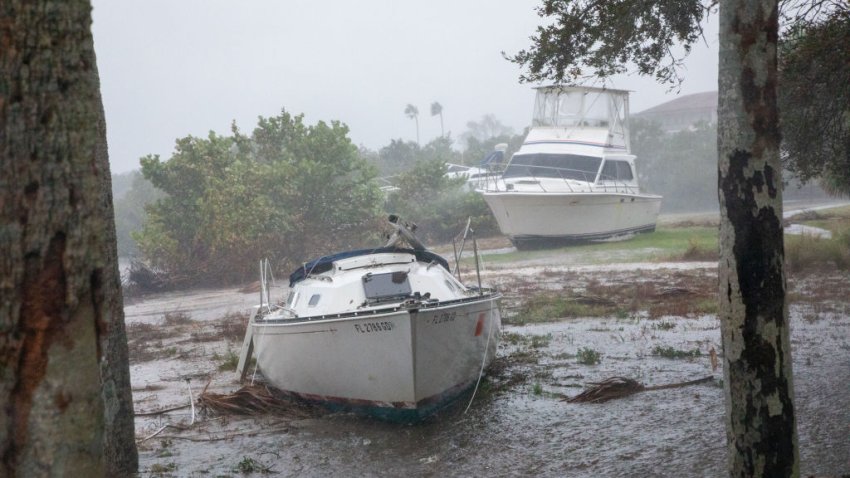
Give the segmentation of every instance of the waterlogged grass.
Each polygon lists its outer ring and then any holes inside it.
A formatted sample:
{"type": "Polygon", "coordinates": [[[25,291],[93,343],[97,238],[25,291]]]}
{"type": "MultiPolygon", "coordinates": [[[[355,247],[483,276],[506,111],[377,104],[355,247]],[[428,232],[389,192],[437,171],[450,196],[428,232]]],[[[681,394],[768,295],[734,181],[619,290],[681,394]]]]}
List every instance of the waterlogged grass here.
{"type": "Polygon", "coordinates": [[[530,291],[522,298],[516,314],[512,316],[503,318],[503,322],[516,325],[547,322],[573,318],[608,317],[624,320],[644,314],[651,319],[667,317],[690,317],[716,314],[718,310],[718,301],[713,283],[708,290],[702,282],[696,282],[679,288],[669,289],[669,283],[658,283],[636,282],[612,285],[588,284],[585,289],[584,295],[572,293],[554,293],[550,291],[530,291]]]}
{"type": "Polygon", "coordinates": [[[213,360],[221,361],[218,367],[218,371],[234,371],[237,369],[239,358],[238,354],[232,350],[228,350],[223,356],[218,355],[217,353],[213,355],[213,360]]]}
{"type": "Polygon", "coordinates": [[[676,298],[671,298],[664,300],[659,300],[647,304],[647,311],[648,317],[652,319],[670,316],[677,317],[686,317],[706,315],[715,315],[718,311],[719,305],[718,298],[713,295],[705,297],[695,297],[687,296],[676,298]]]}
{"type": "Polygon", "coordinates": [[[550,343],[552,339],[552,334],[538,335],[527,335],[511,332],[503,332],[500,340],[502,343],[518,346],[527,347],[533,349],[538,349],[547,347],[550,343]]]}
{"type": "Polygon", "coordinates": [[[548,334],[544,335],[534,335],[530,336],[531,340],[530,347],[534,349],[544,348],[548,346],[552,339],[552,334],[548,334]]]}
{"type": "Polygon", "coordinates": [[[601,363],[602,354],[594,349],[588,348],[580,348],[577,353],[577,362],[584,365],[596,365],[601,363]]]}
{"type": "Polygon", "coordinates": [[[526,336],[518,333],[512,332],[502,332],[500,340],[501,343],[513,345],[519,345],[525,342],[526,336]]]}
{"type": "Polygon", "coordinates": [[[235,473],[239,473],[244,475],[247,474],[259,473],[266,474],[275,473],[271,466],[251,457],[243,456],[242,460],[241,460],[234,465],[231,471],[235,473]]]}
{"type": "Polygon", "coordinates": [[[652,355],[663,357],[663,358],[674,359],[693,358],[701,356],[699,349],[687,350],[676,349],[672,347],[655,346],[652,350],[652,355]]]}
{"type": "Polygon", "coordinates": [[[534,384],[532,388],[532,393],[537,396],[539,396],[543,394],[543,390],[542,386],[539,382],[534,384]]]}
{"type": "Polygon", "coordinates": [[[828,230],[832,232],[832,239],[826,239],[804,234],[800,235],[785,235],[785,255],[787,267],[792,272],[811,269],[818,269],[830,266],[845,270],[850,269],[850,205],[821,211],[808,211],[792,218],[792,222],[828,230]]]}
{"type": "Polygon", "coordinates": [[[170,462],[165,464],[156,463],[150,466],[148,470],[150,476],[163,476],[171,473],[177,470],[177,466],[174,462],[170,462]]]}
{"type": "Polygon", "coordinates": [[[833,238],[827,239],[806,235],[785,236],[785,256],[788,269],[793,272],[809,269],[815,269],[830,266],[843,270],[850,269],[850,227],[842,233],[833,232],[833,238]]]}
{"type": "Polygon", "coordinates": [[[584,317],[599,317],[613,314],[616,308],[608,305],[582,303],[573,298],[560,295],[544,294],[538,294],[530,297],[525,301],[520,313],[512,321],[520,324],[546,322],[554,319],[584,317]]]}

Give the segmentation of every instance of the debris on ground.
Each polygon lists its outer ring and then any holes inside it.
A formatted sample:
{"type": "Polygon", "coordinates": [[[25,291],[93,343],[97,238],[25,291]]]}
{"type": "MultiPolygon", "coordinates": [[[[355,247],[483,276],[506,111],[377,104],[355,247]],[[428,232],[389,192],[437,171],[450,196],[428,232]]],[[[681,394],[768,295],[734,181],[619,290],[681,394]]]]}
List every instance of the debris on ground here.
{"type": "Polygon", "coordinates": [[[712,375],[703,378],[691,381],[647,387],[633,379],[622,377],[613,377],[597,382],[588,383],[591,387],[574,397],[563,399],[570,403],[602,403],[611,400],[626,397],[640,392],[676,388],[703,383],[714,379],[712,375]]]}
{"type": "Polygon", "coordinates": [[[222,393],[202,392],[198,398],[197,403],[204,413],[216,415],[251,415],[270,414],[295,419],[316,417],[322,414],[321,409],[315,406],[287,397],[283,393],[263,384],[245,386],[231,393],[222,393]]]}

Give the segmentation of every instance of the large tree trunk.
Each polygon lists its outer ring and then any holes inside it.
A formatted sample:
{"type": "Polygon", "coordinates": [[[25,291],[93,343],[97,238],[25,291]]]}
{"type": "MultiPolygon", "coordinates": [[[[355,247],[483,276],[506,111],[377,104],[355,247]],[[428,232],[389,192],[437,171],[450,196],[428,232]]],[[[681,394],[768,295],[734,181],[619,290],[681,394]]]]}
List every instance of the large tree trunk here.
{"type": "MultiPolygon", "coordinates": [[[[103,322],[108,326],[105,333],[101,335],[101,381],[105,412],[105,422],[104,451],[107,476],[127,476],[138,469],[138,455],[135,443],[134,415],[129,368],[129,358],[117,248],[111,178],[108,155],[105,118],[98,83],[99,122],[97,126],[97,149],[95,153],[100,174],[100,206],[107,224],[103,232],[105,260],[103,274],[105,296],[97,299],[105,302],[103,322]]],[[[97,67],[92,49],[92,66],[97,67]]]]}
{"type": "Polygon", "coordinates": [[[91,8],[88,1],[4,0],[0,6],[0,331],[0,447],[2,476],[82,476],[125,475],[136,468],[122,304],[116,260],[109,176],[102,105],[91,37],[91,8]]]}
{"type": "Polygon", "coordinates": [[[782,223],[781,170],[778,151],[780,138],[776,96],[777,68],[778,6],[776,0],[722,0],[720,4],[720,53],[718,117],[719,195],[721,213],[719,278],[721,323],[725,361],[724,367],[729,469],[731,476],[796,476],[798,472],[797,438],[794,413],[788,314],[786,306],[782,223]]]}

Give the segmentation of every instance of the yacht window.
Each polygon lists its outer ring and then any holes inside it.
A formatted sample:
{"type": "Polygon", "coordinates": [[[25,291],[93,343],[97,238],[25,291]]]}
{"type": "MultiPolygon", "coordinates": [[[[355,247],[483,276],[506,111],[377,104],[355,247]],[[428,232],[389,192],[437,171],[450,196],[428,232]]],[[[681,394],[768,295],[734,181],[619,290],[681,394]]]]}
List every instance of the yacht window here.
{"type": "Polygon", "coordinates": [[[367,300],[377,301],[390,299],[408,297],[411,293],[411,288],[407,272],[401,271],[395,272],[375,274],[370,273],[363,276],[362,281],[364,286],[364,290],[367,300]]]}
{"type": "Polygon", "coordinates": [[[313,295],[312,295],[308,303],[309,307],[313,307],[317,305],[320,299],[321,295],[319,294],[315,294],[313,295]]]}
{"type": "Polygon", "coordinates": [[[294,308],[297,302],[299,294],[297,292],[291,291],[287,299],[287,307],[290,308],[294,308]]]}
{"type": "Polygon", "coordinates": [[[602,159],[597,157],[567,154],[530,154],[514,155],[503,175],[504,178],[517,177],[546,177],[568,179],[591,182],[595,181],[602,159]]]}
{"type": "Polygon", "coordinates": [[[612,180],[629,181],[633,179],[632,169],[627,161],[617,160],[606,160],[602,172],[601,180],[612,180]]]}
{"type": "Polygon", "coordinates": [[[633,174],[632,169],[629,163],[625,161],[618,161],[617,167],[618,175],[619,180],[633,180],[633,174]]]}

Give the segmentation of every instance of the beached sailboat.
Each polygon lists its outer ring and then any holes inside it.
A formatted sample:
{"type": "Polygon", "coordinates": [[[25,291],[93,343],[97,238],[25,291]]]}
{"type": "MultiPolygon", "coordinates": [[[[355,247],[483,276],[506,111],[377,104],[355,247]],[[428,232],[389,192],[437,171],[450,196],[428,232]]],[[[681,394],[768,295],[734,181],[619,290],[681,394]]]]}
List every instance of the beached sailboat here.
{"type": "Polygon", "coordinates": [[[289,295],[284,304],[270,305],[266,291],[260,309],[250,323],[240,363],[243,371],[252,346],[259,370],[270,383],[284,392],[331,407],[366,413],[391,420],[410,421],[421,419],[444,406],[474,384],[495,355],[500,332],[499,294],[491,289],[466,286],[453,276],[445,259],[426,249],[400,220],[390,216],[395,232],[384,247],[339,253],[312,260],[291,274],[289,295]],[[404,240],[410,247],[400,247],[404,240]]]}
{"type": "Polygon", "coordinates": [[[641,193],[635,168],[635,156],[629,153],[628,91],[586,87],[547,86],[537,89],[532,126],[521,148],[512,157],[500,178],[488,182],[479,189],[502,230],[518,248],[551,247],[573,242],[601,239],[634,233],[654,231],[662,196],[641,193]]]}

